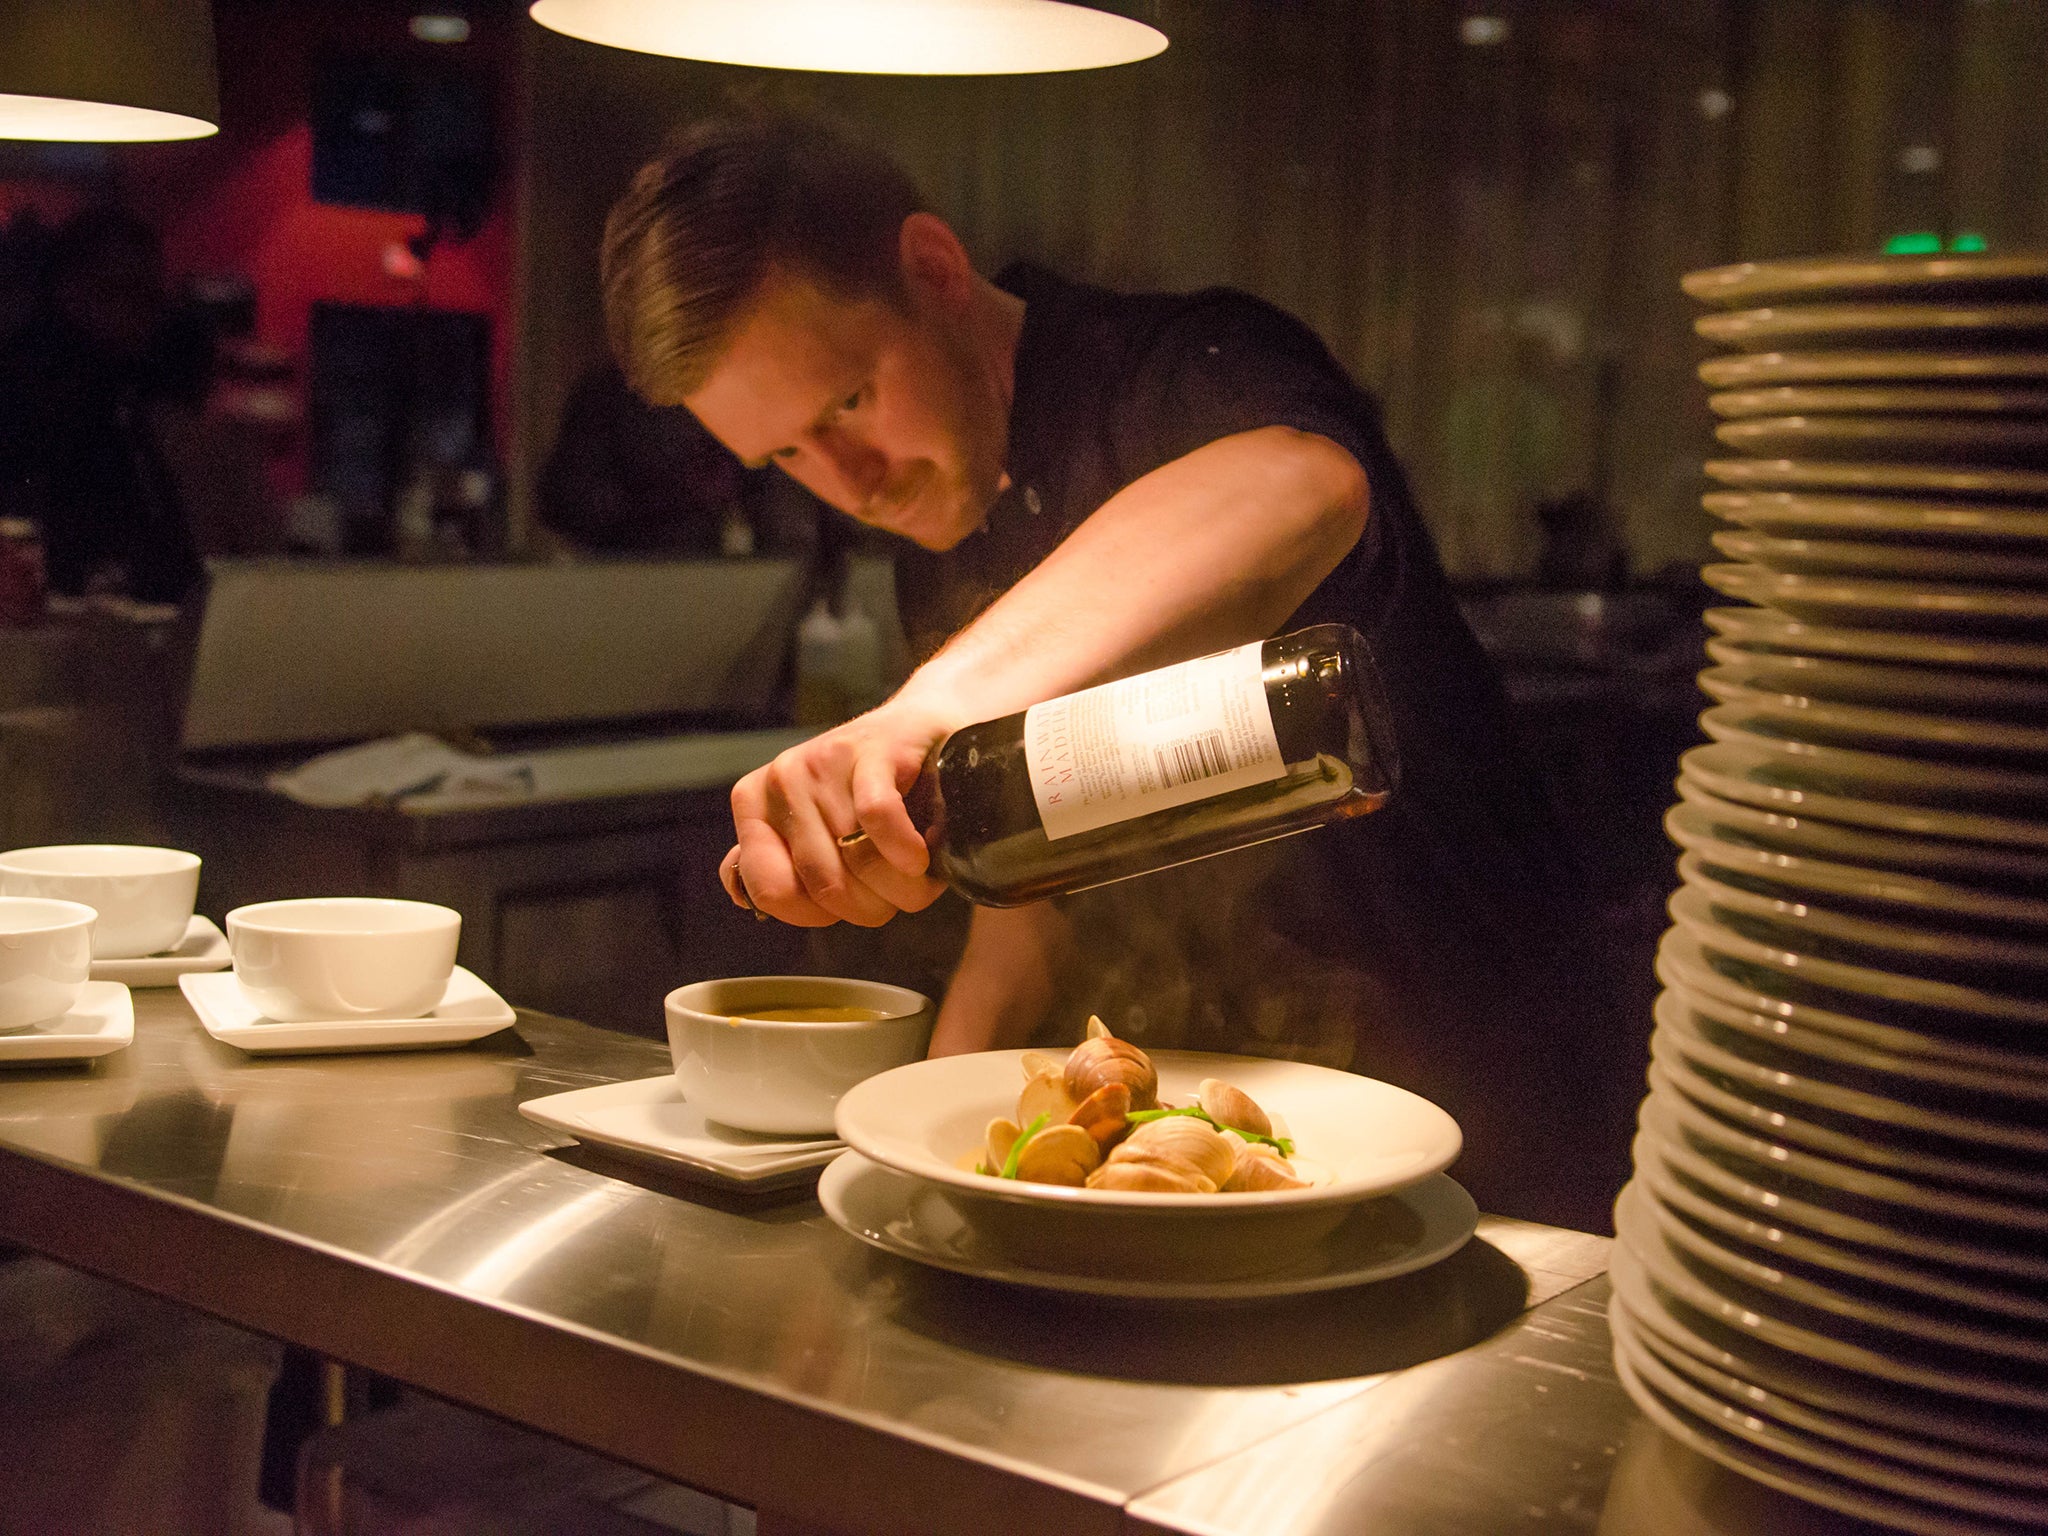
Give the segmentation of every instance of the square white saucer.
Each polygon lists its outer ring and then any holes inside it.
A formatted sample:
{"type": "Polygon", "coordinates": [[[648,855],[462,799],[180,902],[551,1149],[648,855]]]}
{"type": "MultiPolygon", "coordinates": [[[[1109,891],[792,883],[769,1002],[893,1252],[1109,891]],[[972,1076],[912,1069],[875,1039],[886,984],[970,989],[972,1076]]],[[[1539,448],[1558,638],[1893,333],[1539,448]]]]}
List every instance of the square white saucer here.
{"type": "Polygon", "coordinates": [[[178,984],[208,1033],[219,1041],[251,1054],[297,1054],[418,1049],[467,1043],[514,1024],[515,1012],[493,989],[467,969],[456,966],[441,1001],[424,1017],[295,1023],[271,1020],[259,1012],[232,971],[182,975],[178,984]]]}
{"type": "Polygon", "coordinates": [[[90,974],[96,980],[118,981],[130,987],[147,988],[173,986],[181,975],[224,970],[233,958],[225,935],[212,920],[194,913],[179,944],[168,951],[141,957],[94,959],[90,974]]]}
{"type": "Polygon", "coordinates": [[[123,1049],[133,1041],[134,1015],[128,988],[115,981],[87,981],[72,1009],[61,1017],[16,1031],[0,1033],[0,1067],[91,1058],[123,1049]]]}
{"type": "Polygon", "coordinates": [[[537,1098],[518,1105],[521,1114],[541,1125],[618,1155],[729,1184],[758,1190],[796,1181],[809,1171],[829,1163],[846,1148],[837,1137],[782,1137],[745,1132],[712,1122],[685,1100],[672,1073],[657,1077],[612,1083],[537,1098]]]}

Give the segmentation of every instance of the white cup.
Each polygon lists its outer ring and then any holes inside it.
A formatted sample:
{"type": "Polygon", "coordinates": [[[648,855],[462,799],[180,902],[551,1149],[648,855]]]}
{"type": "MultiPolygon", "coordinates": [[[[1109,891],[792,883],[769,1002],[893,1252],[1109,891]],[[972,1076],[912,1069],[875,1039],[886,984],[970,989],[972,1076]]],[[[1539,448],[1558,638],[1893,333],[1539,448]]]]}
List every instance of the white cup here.
{"type": "Polygon", "coordinates": [[[935,1017],[931,1000],[916,992],[883,983],[830,977],[766,976],[705,981],[678,988],[665,998],[667,1032],[676,1078],[684,1097],[712,1120],[734,1128],[763,1133],[822,1134],[833,1130],[837,1100],[860,1080],[923,1057],[935,1017]],[[837,1007],[879,1010],[884,1016],[874,1020],[811,1022],[740,1017],[752,1009],[837,1007]]]}
{"type": "Polygon", "coordinates": [[[454,968],[461,915],[447,906],[385,898],[335,897],[270,901],[241,907],[227,913],[226,928],[237,977],[252,1003],[272,1021],[297,1022],[419,1017],[431,1010],[443,996],[454,968]]]}
{"type": "Polygon", "coordinates": [[[77,902],[35,897],[0,896],[0,1030],[20,1029],[60,1017],[72,1008],[89,977],[95,911],[77,902]]]}
{"type": "Polygon", "coordinates": [[[94,959],[133,958],[171,951],[183,941],[194,910],[201,860],[191,853],[149,846],[84,844],[23,848],[0,854],[0,895],[42,897],[83,903],[99,914],[93,933],[94,959]]]}

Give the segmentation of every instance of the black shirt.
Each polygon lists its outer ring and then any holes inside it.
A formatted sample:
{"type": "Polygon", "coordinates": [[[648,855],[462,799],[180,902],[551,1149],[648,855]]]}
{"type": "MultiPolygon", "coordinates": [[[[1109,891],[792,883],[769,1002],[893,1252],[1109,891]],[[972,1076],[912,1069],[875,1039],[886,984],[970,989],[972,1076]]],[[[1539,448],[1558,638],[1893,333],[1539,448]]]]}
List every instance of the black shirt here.
{"type": "Polygon", "coordinates": [[[1210,441],[1274,424],[1319,434],[1348,450],[1367,473],[1372,497],[1365,535],[1283,627],[1343,621],[1366,635],[1387,694],[1402,767],[1400,788],[1383,811],[1296,838],[1075,897],[1081,944],[1071,1007],[1099,1012],[1121,1033],[1207,1049],[1260,1049],[1326,1061],[1399,1081],[1442,1101],[1466,1127],[1468,1180],[1491,1209],[1541,1209],[1512,1188],[1535,1135],[1556,1140],[1554,1092],[1567,1094],[1589,1007],[1585,893],[1561,829],[1514,743],[1500,680],[1465,623],[1382,430],[1378,408],[1301,322],[1241,291],[1121,295],[1019,265],[997,280],[1027,302],[1017,356],[1007,465],[1012,481],[981,530],[951,551],[900,553],[897,592],[914,651],[926,655],[1023,576],[1120,487],[1210,441]],[[1544,1064],[1518,1079],[1515,1060],[1534,1052],[1544,1064]]]}

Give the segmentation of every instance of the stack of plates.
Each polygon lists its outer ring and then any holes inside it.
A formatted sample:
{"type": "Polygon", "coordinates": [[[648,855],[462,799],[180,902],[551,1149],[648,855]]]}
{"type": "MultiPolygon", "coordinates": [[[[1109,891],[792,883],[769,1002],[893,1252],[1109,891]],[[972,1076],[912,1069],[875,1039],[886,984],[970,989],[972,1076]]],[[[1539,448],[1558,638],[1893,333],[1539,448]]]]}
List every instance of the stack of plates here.
{"type": "Polygon", "coordinates": [[[2048,256],[1782,262],[1694,274],[1687,291],[1725,307],[1698,328],[1740,352],[1704,365],[1724,443],[1760,457],[1711,463],[1708,508],[1728,522],[1706,580],[1749,605],[1709,611],[1707,745],[1686,753],[1667,829],[1684,852],[1657,970],[1662,983],[1633,1178],[1617,1209],[1614,1323],[1619,1370],[1644,1412],[1691,1446],[1774,1487],[1863,1518],[1913,1532],[2011,1533],[2048,1528],[2048,256]]]}

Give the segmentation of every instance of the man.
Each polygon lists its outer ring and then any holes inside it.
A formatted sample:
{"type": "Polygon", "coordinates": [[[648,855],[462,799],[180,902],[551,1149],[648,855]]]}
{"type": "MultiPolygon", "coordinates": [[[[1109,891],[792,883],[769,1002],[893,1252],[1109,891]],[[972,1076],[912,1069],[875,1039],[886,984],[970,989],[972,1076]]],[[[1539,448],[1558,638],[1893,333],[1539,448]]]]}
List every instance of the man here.
{"type": "Polygon", "coordinates": [[[633,388],[654,404],[684,404],[746,464],[776,464],[832,506],[910,542],[898,565],[899,601],[922,665],[887,704],[782,756],[733,791],[737,844],[720,871],[732,897],[793,924],[879,924],[937,899],[924,844],[901,799],[929,751],[954,729],[1115,677],[1329,619],[1366,630],[1385,669],[1405,778],[1389,810],[1300,840],[1301,853],[1236,855],[1062,904],[976,912],[932,1040],[935,1054],[1021,1043],[1044,1021],[1077,957],[1096,987],[1121,987],[1139,1024],[1172,1011],[1177,1041],[1209,1047],[1250,1041],[1395,1077],[1443,1101],[1467,1128],[1466,1174],[1495,1208],[1603,1220],[1614,1136],[1596,1136],[1603,1172],[1587,1199],[1564,1211],[1535,1144],[1574,1121],[1575,1043],[1558,1014],[1581,943],[1581,892],[1550,816],[1510,753],[1500,687],[1464,624],[1380,430],[1376,409],[1304,326],[1244,294],[1116,295],[1022,267],[990,282],[898,168],[809,121],[754,115],[703,122],[639,175],[608,222],[603,277],[612,345],[633,388]],[[1547,1065],[1518,1083],[1504,1055],[1517,1049],[1547,1065]]]}

